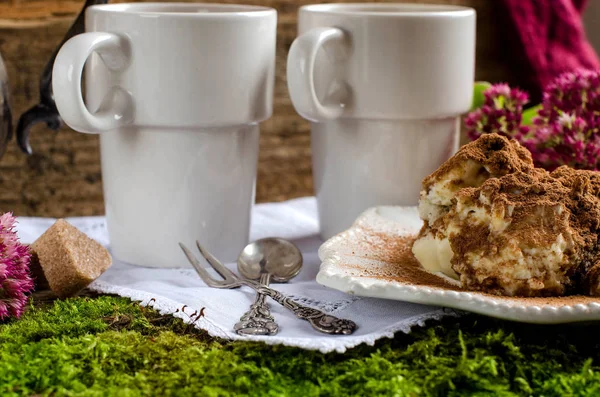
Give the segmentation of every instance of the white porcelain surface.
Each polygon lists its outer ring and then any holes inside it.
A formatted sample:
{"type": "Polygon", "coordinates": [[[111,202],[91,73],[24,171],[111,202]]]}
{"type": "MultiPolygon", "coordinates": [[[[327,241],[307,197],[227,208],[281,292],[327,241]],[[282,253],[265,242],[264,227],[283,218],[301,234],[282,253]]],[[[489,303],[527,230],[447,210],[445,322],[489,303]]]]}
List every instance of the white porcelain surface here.
{"type": "Polygon", "coordinates": [[[403,237],[416,234],[422,225],[416,207],[383,206],[369,209],[362,214],[350,228],[325,242],[318,251],[322,264],[316,279],[318,283],[354,295],[387,299],[459,309],[502,319],[531,323],[550,324],[600,320],[600,298],[579,296],[570,299],[532,298],[517,299],[474,292],[448,289],[396,280],[391,280],[379,276],[386,273],[386,266],[398,266],[381,259],[382,253],[389,249],[391,243],[403,237]]]}
{"type": "Polygon", "coordinates": [[[123,262],[156,267],[184,267],[189,266],[177,243],[182,242],[189,247],[194,245],[197,238],[219,258],[228,262],[233,262],[249,240],[250,211],[253,203],[260,128],[256,124],[246,126],[209,128],[192,132],[174,129],[151,131],[135,127],[102,133],[100,137],[102,171],[104,180],[106,215],[112,253],[123,262]]]}
{"type": "Polygon", "coordinates": [[[455,116],[468,110],[471,104],[474,75],[475,33],[475,11],[467,7],[399,4],[323,4],[300,7],[298,21],[298,37],[291,46],[288,61],[288,84],[293,103],[299,114],[312,121],[323,121],[337,117],[385,119],[424,119],[455,116]],[[340,114],[332,110],[341,106],[344,111],[340,114]],[[319,112],[323,107],[331,112],[319,112]]]}
{"type": "Polygon", "coordinates": [[[416,203],[420,180],[453,154],[459,134],[457,119],[471,106],[474,77],[475,31],[475,10],[466,7],[399,4],[323,4],[300,7],[298,37],[291,46],[287,66],[288,87],[294,107],[299,114],[312,122],[313,150],[317,155],[313,163],[313,173],[318,181],[317,193],[324,239],[342,231],[363,211],[372,205],[411,205],[416,203]],[[328,137],[317,137],[322,132],[328,137]],[[347,153],[340,153],[342,146],[347,153]]]}
{"type": "Polygon", "coordinates": [[[277,13],[274,9],[252,6],[188,3],[136,3],[93,6],[86,13],[86,33],[72,38],[60,49],[53,72],[53,88],[58,110],[66,123],[77,131],[101,134],[101,154],[107,218],[112,250],[118,259],[138,265],[161,267],[189,267],[178,246],[179,241],[190,243],[199,238],[216,256],[225,261],[233,261],[248,240],[251,204],[253,204],[260,122],[272,115],[277,13]],[[86,61],[85,80],[85,104],[82,97],[81,77],[86,61]]]}
{"type": "Polygon", "coordinates": [[[312,123],[312,152],[315,184],[322,238],[327,239],[351,226],[358,215],[366,209],[384,203],[389,203],[397,205],[417,205],[422,179],[433,171],[457,150],[459,142],[457,118],[425,120],[354,120],[342,118],[325,123],[312,123]]]}

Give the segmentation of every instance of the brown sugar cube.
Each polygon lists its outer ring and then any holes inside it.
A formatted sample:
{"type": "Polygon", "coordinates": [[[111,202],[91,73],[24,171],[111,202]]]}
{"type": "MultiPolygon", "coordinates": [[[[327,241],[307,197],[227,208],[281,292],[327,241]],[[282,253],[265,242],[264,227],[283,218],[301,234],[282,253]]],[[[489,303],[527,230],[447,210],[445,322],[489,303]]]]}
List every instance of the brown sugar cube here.
{"type": "Polygon", "coordinates": [[[83,233],[63,219],[59,219],[30,246],[51,290],[58,296],[62,298],[72,296],[88,285],[109,268],[112,263],[112,259],[108,251],[100,244],[83,233]]]}

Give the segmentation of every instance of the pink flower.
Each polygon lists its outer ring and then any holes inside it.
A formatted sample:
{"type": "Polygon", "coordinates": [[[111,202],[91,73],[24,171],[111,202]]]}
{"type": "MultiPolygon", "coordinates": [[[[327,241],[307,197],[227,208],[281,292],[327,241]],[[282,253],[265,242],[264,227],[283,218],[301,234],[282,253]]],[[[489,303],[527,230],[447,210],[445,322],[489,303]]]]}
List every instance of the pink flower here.
{"type": "Polygon", "coordinates": [[[468,137],[473,140],[477,139],[481,135],[487,133],[496,133],[513,138],[518,138],[528,133],[529,128],[521,125],[522,117],[523,107],[528,101],[528,95],[523,91],[513,88],[512,89],[506,84],[494,84],[484,92],[484,104],[479,108],[468,114],[464,121],[468,137]]]}
{"type": "Polygon", "coordinates": [[[547,86],[543,94],[542,104],[534,123],[538,127],[533,139],[536,141],[534,159],[538,165],[551,170],[561,165],[568,165],[574,168],[595,170],[599,170],[600,162],[598,155],[600,124],[600,71],[578,70],[577,71],[564,73],[547,86]],[[546,155],[540,158],[541,153],[546,155]],[[554,151],[554,155],[549,154],[554,151]]]}
{"type": "Polygon", "coordinates": [[[522,124],[523,107],[527,102],[527,94],[517,89],[511,89],[505,84],[494,85],[485,92],[485,104],[465,117],[465,122],[468,136],[473,140],[483,133],[495,132],[508,137],[516,139],[531,151],[536,166],[551,170],[563,165],[568,165],[574,168],[594,170],[600,170],[600,71],[586,70],[578,70],[560,75],[546,87],[542,96],[543,100],[531,127],[522,124]]]}
{"type": "Polygon", "coordinates": [[[28,298],[27,294],[31,292],[33,288],[33,282],[29,274],[30,254],[28,248],[19,242],[15,229],[16,220],[11,213],[6,213],[0,216],[0,320],[12,317],[19,318],[23,312],[28,298]]]}

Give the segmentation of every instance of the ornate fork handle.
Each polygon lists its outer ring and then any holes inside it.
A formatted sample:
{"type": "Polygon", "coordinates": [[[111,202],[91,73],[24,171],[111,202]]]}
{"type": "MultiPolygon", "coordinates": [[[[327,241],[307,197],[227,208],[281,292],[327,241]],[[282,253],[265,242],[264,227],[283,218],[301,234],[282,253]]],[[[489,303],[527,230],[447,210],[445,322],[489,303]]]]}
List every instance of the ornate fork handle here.
{"type": "MultiPolygon", "coordinates": [[[[239,322],[235,324],[234,329],[239,335],[273,335],[277,333],[279,328],[272,315],[268,306],[265,301],[265,296],[259,292],[257,292],[256,300],[251,306],[249,310],[241,317],[239,322]]],[[[261,277],[261,285],[268,285],[270,278],[268,274],[263,274],[261,277]]]]}
{"type": "Polygon", "coordinates": [[[234,329],[239,335],[275,335],[278,331],[278,326],[268,308],[260,303],[256,303],[251,306],[250,310],[241,317],[239,322],[235,324],[234,329]]]}
{"type": "Polygon", "coordinates": [[[313,327],[318,331],[329,334],[342,334],[347,335],[351,334],[356,330],[357,326],[353,321],[345,319],[340,319],[334,316],[326,314],[319,310],[298,304],[274,289],[266,287],[254,282],[245,280],[239,280],[244,284],[254,289],[260,293],[270,297],[283,306],[291,310],[299,318],[310,322],[313,327]]]}

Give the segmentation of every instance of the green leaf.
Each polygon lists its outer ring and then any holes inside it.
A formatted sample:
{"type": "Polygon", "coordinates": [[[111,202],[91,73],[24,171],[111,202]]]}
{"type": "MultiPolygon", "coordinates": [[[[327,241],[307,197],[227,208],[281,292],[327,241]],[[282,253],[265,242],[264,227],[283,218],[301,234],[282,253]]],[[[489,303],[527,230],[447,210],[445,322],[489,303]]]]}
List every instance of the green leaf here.
{"type": "Polygon", "coordinates": [[[522,125],[529,125],[533,124],[533,118],[538,115],[538,110],[542,108],[541,104],[530,108],[523,111],[522,116],[522,125]]]}
{"type": "Polygon", "coordinates": [[[492,84],[488,82],[482,81],[478,81],[480,82],[475,82],[474,87],[473,98],[471,108],[469,111],[472,111],[482,106],[485,100],[484,93],[486,90],[492,86],[492,84]]]}

